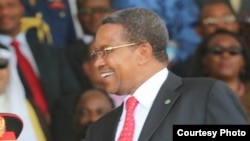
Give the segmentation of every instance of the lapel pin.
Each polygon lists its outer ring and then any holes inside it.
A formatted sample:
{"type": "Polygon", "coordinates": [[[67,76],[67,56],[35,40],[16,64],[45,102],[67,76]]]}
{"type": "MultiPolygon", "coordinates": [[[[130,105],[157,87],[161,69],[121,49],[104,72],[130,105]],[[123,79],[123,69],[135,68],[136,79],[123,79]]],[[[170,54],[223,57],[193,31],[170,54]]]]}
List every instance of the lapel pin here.
{"type": "Polygon", "coordinates": [[[164,103],[166,104],[170,104],[171,100],[170,99],[166,99],[164,103]]]}

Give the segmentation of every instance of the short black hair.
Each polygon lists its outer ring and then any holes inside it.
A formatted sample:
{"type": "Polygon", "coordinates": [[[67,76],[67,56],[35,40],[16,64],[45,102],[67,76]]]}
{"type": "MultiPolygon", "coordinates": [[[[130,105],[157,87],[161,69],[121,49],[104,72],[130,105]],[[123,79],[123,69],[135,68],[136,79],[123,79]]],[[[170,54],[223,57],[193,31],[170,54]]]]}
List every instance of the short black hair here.
{"type": "Polygon", "coordinates": [[[134,43],[141,43],[148,42],[152,47],[153,53],[156,59],[157,58],[160,62],[164,62],[168,61],[168,56],[166,52],[166,48],[168,44],[169,40],[169,37],[167,28],[164,22],[155,12],[148,9],[135,7],[133,8],[129,8],[117,11],[105,17],[102,22],[103,25],[108,23],[121,25],[123,27],[123,31],[122,35],[124,40],[134,43]]]}

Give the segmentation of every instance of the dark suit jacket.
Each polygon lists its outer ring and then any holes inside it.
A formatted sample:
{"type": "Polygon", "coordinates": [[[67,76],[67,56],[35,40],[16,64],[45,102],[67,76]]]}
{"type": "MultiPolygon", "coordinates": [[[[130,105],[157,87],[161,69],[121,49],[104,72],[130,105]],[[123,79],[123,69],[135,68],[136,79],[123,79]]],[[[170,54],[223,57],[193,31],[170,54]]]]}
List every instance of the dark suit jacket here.
{"type": "Polygon", "coordinates": [[[81,40],[79,40],[74,44],[64,49],[65,58],[69,61],[70,66],[74,72],[74,73],[76,76],[78,82],[83,90],[86,90],[86,88],[92,87],[91,82],[89,81],[82,68],[82,63],[87,61],[89,58],[88,59],[89,51],[89,46],[81,40]]]}
{"type": "MultiPolygon", "coordinates": [[[[76,79],[68,63],[65,59],[61,50],[53,46],[48,46],[50,45],[40,43],[30,40],[27,38],[29,45],[37,66],[40,74],[40,79],[45,96],[46,99],[50,109],[58,99],[60,95],[71,94],[80,93],[80,87],[76,80],[76,79]]],[[[25,81],[21,73],[20,73],[22,81],[24,84],[27,96],[31,98],[31,94],[29,88],[25,82],[25,81]]]]}
{"type": "MultiPolygon", "coordinates": [[[[76,130],[76,126],[74,122],[74,114],[76,106],[76,102],[80,95],[81,94],[77,95],[70,94],[72,95],[66,95],[60,96],[59,100],[58,100],[53,108],[53,112],[52,115],[55,120],[52,124],[51,127],[53,136],[55,141],[79,141],[78,136],[76,130]]],[[[90,81],[84,73],[83,69],[82,68],[82,63],[87,60],[88,51],[88,47],[82,40],[78,40],[76,43],[64,49],[64,53],[66,58],[69,62],[70,66],[74,72],[75,77],[76,76],[77,80],[81,87],[81,92],[83,92],[90,88],[94,88],[93,87],[90,81]]]]}
{"type": "MultiPolygon", "coordinates": [[[[139,141],[173,141],[173,124],[247,124],[247,120],[246,115],[243,111],[242,107],[239,102],[235,95],[225,84],[220,81],[216,81],[208,78],[181,78],[170,72],[166,80],[161,87],[144,124],[144,125],[139,137],[139,141]],[[171,103],[167,104],[163,104],[166,99],[170,99],[171,103]]],[[[104,116],[90,127],[87,133],[86,141],[114,141],[116,133],[116,129],[122,112],[122,105],[113,111],[112,111],[104,116]]]]}
{"type": "Polygon", "coordinates": [[[63,95],[65,96],[61,96],[59,100],[53,108],[52,112],[53,110],[52,116],[55,120],[52,122],[51,127],[51,132],[53,136],[53,140],[56,141],[80,141],[80,139],[78,139],[78,136],[76,128],[76,123],[74,122],[74,118],[77,101],[78,100],[80,95],[63,95]]]}

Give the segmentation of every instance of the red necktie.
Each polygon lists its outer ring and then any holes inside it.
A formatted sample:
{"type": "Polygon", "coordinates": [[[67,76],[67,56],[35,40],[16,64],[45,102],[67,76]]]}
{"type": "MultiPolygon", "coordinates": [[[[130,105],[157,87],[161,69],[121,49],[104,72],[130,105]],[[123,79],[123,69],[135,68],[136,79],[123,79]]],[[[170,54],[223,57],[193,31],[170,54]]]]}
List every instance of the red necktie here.
{"type": "Polygon", "coordinates": [[[132,141],[133,139],[135,125],[134,112],[135,109],[138,103],[139,102],[135,99],[136,98],[132,96],[132,97],[129,98],[126,102],[126,113],[125,122],[119,138],[118,141],[132,141]]]}
{"type": "Polygon", "coordinates": [[[40,109],[42,113],[46,114],[48,113],[48,109],[47,104],[45,100],[45,99],[41,86],[40,82],[35,73],[31,65],[26,58],[21,52],[19,46],[20,45],[18,41],[17,40],[13,40],[11,43],[11,44],[14,48],[16,53],[18,64],[19,67],[31,91],[34,102],[36,103],[39,109],[40,109]]]}

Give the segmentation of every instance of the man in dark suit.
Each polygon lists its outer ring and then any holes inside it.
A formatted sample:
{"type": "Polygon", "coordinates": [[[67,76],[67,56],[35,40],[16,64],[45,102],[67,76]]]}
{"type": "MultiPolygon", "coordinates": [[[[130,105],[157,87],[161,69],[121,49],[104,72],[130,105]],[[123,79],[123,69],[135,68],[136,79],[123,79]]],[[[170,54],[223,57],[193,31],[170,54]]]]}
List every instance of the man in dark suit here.
{"type": "MultiPolygon", "coordinates": [[[[43,109],[41,108],[42,106],[35,101],[38,106],[45,116],[48,122],[50,122],[50,112],[51,108],[60,95],[65,94],[69,94],[76,93],[80,92],[79,87],[71,70],[68,66],[66,61],[63,57],[61,52],[58,48],[46,44],[42,44],[30,39],[26,37],[25,33],[21,32],[21,20],[24,14],[25,10],[21,0],[0,0],[0,43],[6,46],[13,53],[17,53],[17,51],[11,43],[14,38],[19,44],[19,54],[22,54],[26,60],[30,65],[37,78],[42,90],[40,97],[44,97],[45,101],[43,109]]],[[[29,84],[35,83],[29,81],[20,66],[22,66],[19,63],[18,66],[19,74],[22,80],[26,92],[26,96],[30,98],[34,99],[34,97],[32,89],[34,86],[29,84]]],[[[20,55],[16,54],[17,61],[20,62],[20,55]]],[[[30,75],[32,74],[30,70],[29,72],[25,71],[30,75]]]]}
{"type": "Polygon", "coordinates": [[[95,61],[95,65],[98,69],[108,93],[113,93],[119,95],[126,95],[124,102],[121,106],[103,116],[103,117],[89,127],[86,138],[87,141],[110,141],[112,140],[119,141],[127,137],[125,140],[142,141],[169,141],[173,140],[173,124],[248,124],[246,116],[238,100],[233,92],[223,82],[206,78],[181,78],[167,70],[168,58],[165,47],[168,45],[168,35],[167,30],[164,24],[157,14],[149,10],[138,8],[132,8],[115,12],[105,18],[97,32],[91,55],[92,59],[95,61]],[[131,104],[135,109],[130,110],[131,104]]]}

